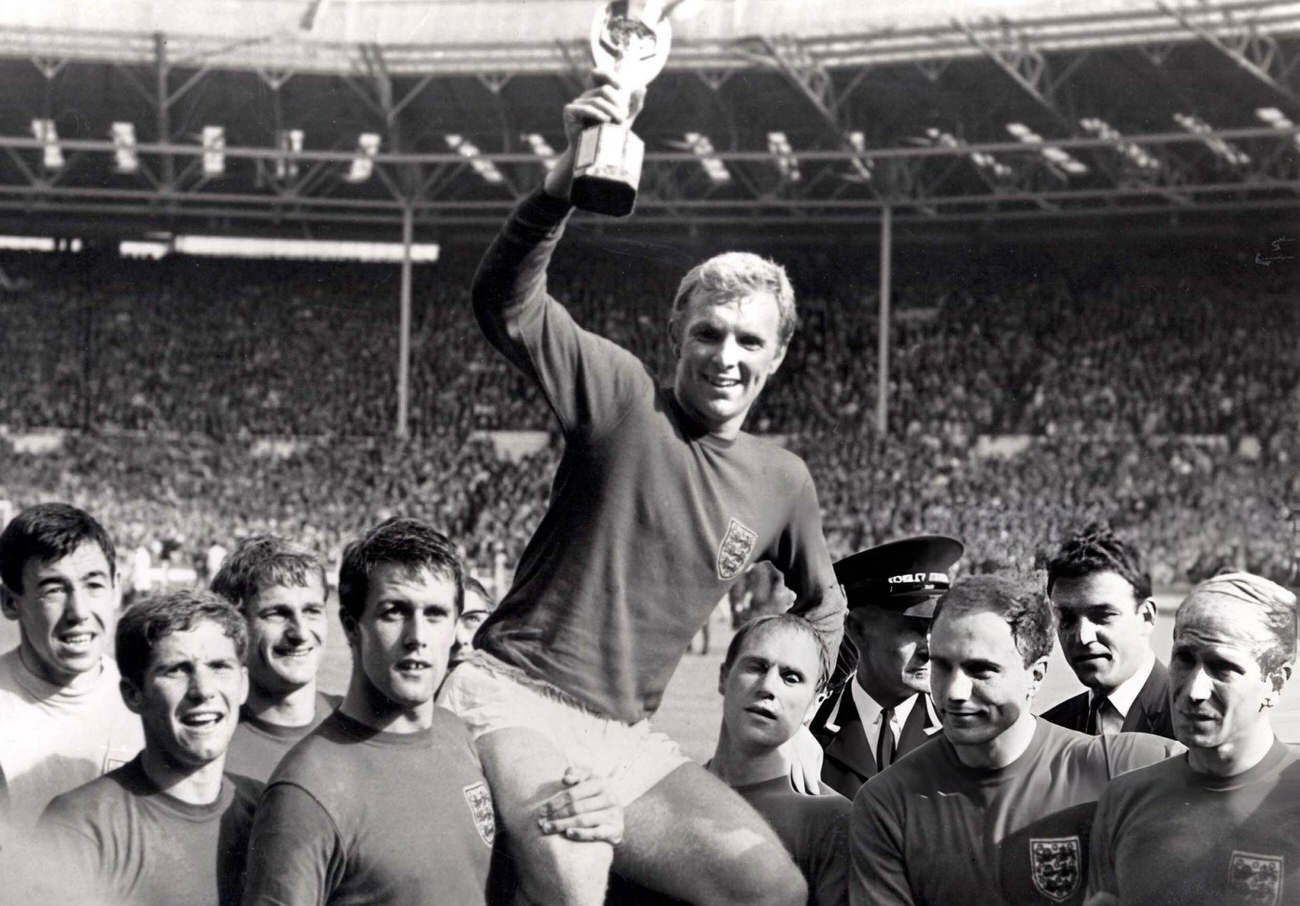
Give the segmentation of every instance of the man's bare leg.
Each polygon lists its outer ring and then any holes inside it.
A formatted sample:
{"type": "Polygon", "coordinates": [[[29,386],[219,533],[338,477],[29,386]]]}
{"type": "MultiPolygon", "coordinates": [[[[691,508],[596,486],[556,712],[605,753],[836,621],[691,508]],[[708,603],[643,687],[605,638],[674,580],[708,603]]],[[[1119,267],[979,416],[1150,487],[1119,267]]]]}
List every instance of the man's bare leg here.
{"type": "Polygon", "coordinates": [[[804,906],[808,898],[805,879],[764,819],[722,782],[694,763],[680,766],[625,809],[624,841],[615,851],[615,866],[622,877],[701,906],[804,906]]]}
{"type": "Polygon", "coordinates": [[[508,845],[520,883],[515,898],[516,906],[599,906],[603,904],[613,849],[608,843],[571,841],[559,834],[543,835],[538,824],[538,810],[542,803],[564,788],[562,778],[570,765],[562,754],[541,733],[525,728],[508,728],[485,733],[476,743],[497,809],[506,827],[508,845]]]}

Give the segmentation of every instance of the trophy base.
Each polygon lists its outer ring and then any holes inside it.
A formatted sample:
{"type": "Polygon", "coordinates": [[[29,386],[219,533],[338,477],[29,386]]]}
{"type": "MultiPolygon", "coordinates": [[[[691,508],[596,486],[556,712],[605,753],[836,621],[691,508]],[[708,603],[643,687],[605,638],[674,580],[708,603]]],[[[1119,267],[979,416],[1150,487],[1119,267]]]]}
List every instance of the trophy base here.
{"type": "Polygon", "coordinates": [[[629,215],[634,209],[644,154],[644,142],[629,129],[615,124],[601,124],[582,131],[576,154],[570,200],[579,209],[619,217],[629,215]]]}

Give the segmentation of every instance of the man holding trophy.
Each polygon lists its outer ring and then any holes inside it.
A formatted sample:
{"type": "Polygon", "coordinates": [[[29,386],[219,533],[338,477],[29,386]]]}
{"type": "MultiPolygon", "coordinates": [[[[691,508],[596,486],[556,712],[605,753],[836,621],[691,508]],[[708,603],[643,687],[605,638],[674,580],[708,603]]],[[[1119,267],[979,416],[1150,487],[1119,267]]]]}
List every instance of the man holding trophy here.
{"type": "MultiPolygon", "coordinates": [[[[681,281],[668,322],[676,364],[670,385],[659,386],[645,365],[617,344],[582,329],[546,290],[546,270],[575,200],[613,214],[630,211],[640,153],[616,154],[667,51],[667,25],[656,2],[618,2],[601,11],[593,43],[598,62],[593,86],[563,108],[567,147],[539,189],[521,202],[481,262],[472,292],[475,314],[489,342],[541,387],[566,440],[547,513],[523,554],[512,589],[475,637],[476,650],[451,674],[438,699],[471,726],[520,877],[519,904],[600,904],[611,865],[630,880],[696,904],[804,904],[805,881],[776,836],[749,805],[648,725],[669,678],[696,631],[730,584],[754,561],[769,560],[797,596],[792,610],[813,622],[829,652],[839,643],[844,606],[823,537],[816,494],[807,468],[795,455],[740,430],[745,417],[784,355],[796,321],[792,288],[782,267],[755,255],[729,252],[697,265],[681,281]],[[625,807],[625,838],[616,846],[547,835],[534,810],[560,790],[554,780],[575,764],[604,777],[625,807]]],[[[757,723],[773,719],[758,709],[747,717],[757,723]]]]}

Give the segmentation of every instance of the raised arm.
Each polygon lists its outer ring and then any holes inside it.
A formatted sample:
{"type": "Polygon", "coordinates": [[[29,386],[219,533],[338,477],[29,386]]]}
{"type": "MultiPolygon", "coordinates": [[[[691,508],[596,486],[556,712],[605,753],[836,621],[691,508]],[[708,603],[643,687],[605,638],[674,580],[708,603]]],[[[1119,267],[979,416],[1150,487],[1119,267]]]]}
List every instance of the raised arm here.
{"type": "Polygon", "coordinates": [[[806,618],[817,628],[833,665],[843,632],[846,604],[835,574],[823,533],[819,506],[813,480],[805,474],[804,484],[795,501],[790,520],[772,563],[783,573],[785,583],[796,596],[790,611],[806,618]]]}

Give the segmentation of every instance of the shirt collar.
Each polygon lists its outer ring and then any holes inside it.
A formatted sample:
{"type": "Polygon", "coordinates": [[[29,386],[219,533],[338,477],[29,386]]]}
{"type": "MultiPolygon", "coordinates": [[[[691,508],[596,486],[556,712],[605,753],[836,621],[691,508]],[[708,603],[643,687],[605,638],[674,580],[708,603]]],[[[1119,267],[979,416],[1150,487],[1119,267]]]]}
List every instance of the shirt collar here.
{"type": "Polygon", "coordinates": [[[1150,675],[1155,663],[1154,654],[1148,647],[1141,665],[1134,673],[1107,696],[1109,703],[1125,719],[1150,675]]]}
{"type": "MultiPolygon", "coordinates": [[[[864,728],[873,728],[878,727],[883,708],[862,688],[855,676],[850,683],[850,690],[857,708],[859,717],[864,728]]],[[[907,698],[894,708],[894,722],[900,729],[908,718],[918,698],[916,694],[907,698]]]]}

